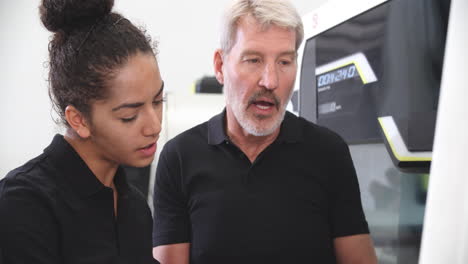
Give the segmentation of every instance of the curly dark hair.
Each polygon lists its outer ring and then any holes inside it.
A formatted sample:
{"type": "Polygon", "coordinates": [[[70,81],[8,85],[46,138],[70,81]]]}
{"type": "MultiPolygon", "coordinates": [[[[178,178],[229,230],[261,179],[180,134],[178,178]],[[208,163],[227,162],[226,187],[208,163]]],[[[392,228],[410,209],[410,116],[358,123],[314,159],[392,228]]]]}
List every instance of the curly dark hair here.
{"type": "Polygon", "coordinates": [[[156,55],[156,45],[146,33],[144,29],[137,28],[128,19],[117,13],[111,12],[115,0],[42,0],[39,10],[42,23],[50,31],[54,33],[49,45],[49,94],[54,109],[60,117],[62,123],[69,127],[64,114],[66,106],[72,105],[87,117],[91,115],[91,102],[107,97],[106,84],[113,79],[115,71],[124,65],[130,57],[139,52],[156,55]]]}

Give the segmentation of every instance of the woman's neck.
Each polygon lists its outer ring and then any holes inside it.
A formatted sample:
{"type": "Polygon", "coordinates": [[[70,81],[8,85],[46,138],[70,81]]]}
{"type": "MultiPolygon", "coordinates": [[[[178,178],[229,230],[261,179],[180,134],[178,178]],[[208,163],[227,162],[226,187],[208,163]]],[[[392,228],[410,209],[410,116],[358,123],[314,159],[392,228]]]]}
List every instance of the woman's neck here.
{"type": "Polygon", "coordinates": [[[113,182],[115,174],[118,168],[118,164],[109,161],[104,159],[98,155],[93,142],[89,139],[83,139],[74,133],[68,131],[64,136],[65,140],[69,143],[83,160],[93,173],[100,182],[104,185],[113,189],[115,189],[113,182]]]}

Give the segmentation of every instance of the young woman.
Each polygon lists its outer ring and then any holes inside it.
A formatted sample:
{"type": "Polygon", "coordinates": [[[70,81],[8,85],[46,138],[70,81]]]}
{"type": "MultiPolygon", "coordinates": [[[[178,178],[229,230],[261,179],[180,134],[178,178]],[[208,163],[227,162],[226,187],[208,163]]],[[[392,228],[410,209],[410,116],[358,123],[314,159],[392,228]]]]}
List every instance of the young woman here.
{"type": "Polygon", "coordinates": [[[144,196],[126,181],[121,164],[138,167],[148,166],[153,160],[161,127],[163,83],[155,56],[155,50],[146,34],[121,15],[111,12],[114,0],[43,0],[40,7],[40,16],[45,27],[54,33],[49,45],[50,59],[49,78],[51,99],[66,129],[65,135],[56,135],[44,153],[9,173],[0,183],[0,250],[4,263],[157,263],[152,257],[152,218],[144,196]]]}

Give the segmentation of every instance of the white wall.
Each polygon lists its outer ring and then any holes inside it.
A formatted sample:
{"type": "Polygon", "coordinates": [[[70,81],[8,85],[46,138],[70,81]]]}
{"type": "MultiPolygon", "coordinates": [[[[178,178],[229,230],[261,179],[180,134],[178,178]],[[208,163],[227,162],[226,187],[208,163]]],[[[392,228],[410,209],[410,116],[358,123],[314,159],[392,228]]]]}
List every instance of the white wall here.
{"type": "Polygon", "coordinates": [[[0,125],[0,178],[4,176],[8,171],[20,165],[27,160],[40,153],[50,140],[54,132],[55,125],[51,120],[51,113],[46,84],[47,71],[43,65],[47,57],[48,34],[46,30],[40,27],[37,8],[37,2],[31,6],[32,1],[22,0],[20,1],[0,1],[0,125]]]}
{"type": "MultiPolygon", "coordinates": [[[[42,26],[39,19],[38,10],[39,1],[21,0],[10,1],[2,0],[0,4],[0,131],[0,179],[9,171],[37,155],[48,145],[52,137],[59,129],[52,121],[52,113],[47,93],[47,70],[44,66],[47,59],[47,47],[50,34],[42,26]]],[[[218,37],[219,21],[223,8],[229,0],[196,1],[184,0],[175,1],[129,0],[116,0],[115,10],[119,11],[136,24],[145,25],[149,33],[160,43],[159,47],[160,53],[158,57],[161,70],[167,89],[173,92],[188,93],[193,82],[204,75],[212,75],[212,56],[214,49],[218,47],[218,37]]],[[[302,15],[320,6],[325,0],[291,0],[302,15]]]]}
{"type": "Polygon", "coordinates": [[[468,53],[466,49],[468,42],[468,32],[466,28],[467,22],[468,0],[452,0],[443,70],[434,144],[434,153],[431,168],[421,248],[419,264],[437,264],[441,263],[462,264],[468,263],[468,172],[467,168],[468,158],[467,152],[468,146],[468,124],[467,120],[468,110],[466,103],[468,92],[466,85],[466,74],[468,70],[468,53]]]}

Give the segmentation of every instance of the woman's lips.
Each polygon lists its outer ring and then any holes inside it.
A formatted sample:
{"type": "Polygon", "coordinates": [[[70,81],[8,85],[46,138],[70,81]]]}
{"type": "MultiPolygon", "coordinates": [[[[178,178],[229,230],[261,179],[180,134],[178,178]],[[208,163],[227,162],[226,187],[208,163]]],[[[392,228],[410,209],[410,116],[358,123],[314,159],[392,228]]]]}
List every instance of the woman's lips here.
{"type": "Polygon", "coordinates": [[[140,148],[138,151],[143,154],[143,155],[147,157],[150,156],[154,155],[154,154],[156,150],[156,143],[153,143],[143,148],[140,148]]]}

